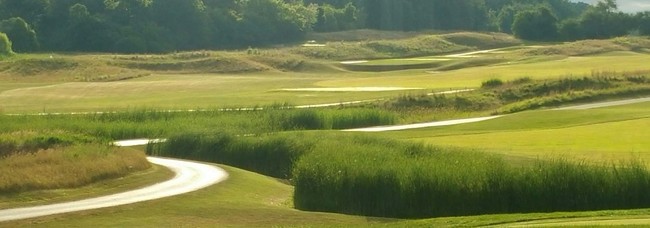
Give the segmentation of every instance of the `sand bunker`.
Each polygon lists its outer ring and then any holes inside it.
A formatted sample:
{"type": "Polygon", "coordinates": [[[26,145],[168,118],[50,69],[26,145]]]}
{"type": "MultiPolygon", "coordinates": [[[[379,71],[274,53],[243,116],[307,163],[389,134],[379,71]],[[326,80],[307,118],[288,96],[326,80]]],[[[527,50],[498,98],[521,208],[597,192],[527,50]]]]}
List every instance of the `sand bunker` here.
{"type": "Polygon", "coordinates": [[[423,88],[418,88],[396,87],[337,87],[335,88],[300,88],[286,89],[282,89],[279,91],[298,92],[377,92],[392,91],[415,90],[419,90],[423,88]]]}

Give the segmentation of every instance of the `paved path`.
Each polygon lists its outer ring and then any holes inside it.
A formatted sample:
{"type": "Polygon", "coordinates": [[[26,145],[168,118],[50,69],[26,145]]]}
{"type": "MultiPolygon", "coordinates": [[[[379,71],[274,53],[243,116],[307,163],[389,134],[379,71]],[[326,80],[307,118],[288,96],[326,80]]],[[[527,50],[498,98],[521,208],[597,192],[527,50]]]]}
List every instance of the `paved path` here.
{"type": "MultiPolygon", "coordinates": [[[[122,193],[78,201],[39,206],[31,207],[0,210],[0,222],[4,221],[17,220],[64,213],[96,209],[129,204],[163,198],[182,194],[198,190],[226,180],[228,175],[225,171],[215,166],[201,163],[165,158],[149,157],[148,160],[152,163],[164,166],[176,173],[175,177],[170,180],[140,189],[122,193]]],[[[127,141],[117,142],[116,145],[142,145],[142,139],[139,144],[133,141],[127,141]]]]}
{"type": "Polygon", "coordinates": [[[607,107],[624,105],[631,104],[647,102],[650,102],[650,96],[645,98],[631,99],[615,101],[605,102],[593,103],[581,105],[571,106],[558,108],[553,110],[582,110],[600,108],[607,107]]]}
{"type": "Polygon", "coordinates": [[[393,131],[414,129],[431,127],[446,126],[462,124],[478,122],[489,120],[501,117],[503,116],[491,116],[489,117],[484,117],[463,119],[442,121],[415,124],[392,126],[382,126],[378,127],[362,128],[345,130],[343,131],[358,132],[376,132],[393,131]]]}

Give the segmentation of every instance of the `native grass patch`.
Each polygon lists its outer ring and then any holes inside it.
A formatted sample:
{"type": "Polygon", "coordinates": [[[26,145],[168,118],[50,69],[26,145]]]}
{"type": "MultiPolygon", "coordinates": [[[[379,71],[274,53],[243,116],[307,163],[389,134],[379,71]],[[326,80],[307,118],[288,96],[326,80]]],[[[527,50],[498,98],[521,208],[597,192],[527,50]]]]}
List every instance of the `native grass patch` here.
{"type": "Polygon", "coordinates": [[[245,109],[222,109],[183,111],[164,111],[145,109],[139,109],[121,112],[91,113],[72,115],[65,114],[59,115],[26,115],[12,116],[0,115],[0,132],[35,131],[43,131],[60,130],[83,135],[89,135],[107,140],[167,137],[179,132],[227,132],[235,134],[257,134],[273,132],[299,130],[318,130],[355,128],[395,124],[398,119],[395,113],[367,107],[300,109],[288,108],[287,104],[278,104],[274,106],[256,107],[245,109]]]}
{"type": "Polygon", "coordinates": [[[149,168],[150,166],[143,153],[127,149],[109,146],[108,142],[95,138],[59,130],[57,131],[24,131],[5,133],[0,134],[0,193],[7,194],[38,190],[69,188],[75,188],[106,179],[121,177],[131,173],[149,168]]]}
{"type": "Polygon", "coordinates": [[[647,76],[647,72],[623,73],[605,72],[607,73],[593,72],[591,77],[567,77],[559,79],[535,80],[528,77],[524,77],[508,81],[495,78],[484,81],[481,88],[475,91],[455,94],[421,94],[417,95],[407,94],[388,101],[383,104],[385,109],[405,113],[413,112],[417,110],[434,110],[444,113],[454,112],[463,113],[469,113],[473,112],[497,114],[512,113],[547,107],[553,107],[566,104],[596,101],[617,98],[647,96],[650,92],[650,81],[647,76]]]}

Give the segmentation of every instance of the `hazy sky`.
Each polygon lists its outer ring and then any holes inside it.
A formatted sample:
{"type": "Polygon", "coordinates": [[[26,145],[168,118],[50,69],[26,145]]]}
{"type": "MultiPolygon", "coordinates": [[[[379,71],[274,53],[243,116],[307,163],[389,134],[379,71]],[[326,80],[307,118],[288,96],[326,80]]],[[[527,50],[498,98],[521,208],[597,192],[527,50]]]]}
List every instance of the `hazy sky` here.
{"type": "MultiPolygon", "coordinates": [[[[624,12],[633,12],[646,11],[650,11],[650,0],[617,0],[619,9],[623,11],[624,12]]],[[[581,2],[585,2],[590,4],[594,4],[598,2],[598,0],[570,0],[576,2],[580,1],[581,2]]]]}

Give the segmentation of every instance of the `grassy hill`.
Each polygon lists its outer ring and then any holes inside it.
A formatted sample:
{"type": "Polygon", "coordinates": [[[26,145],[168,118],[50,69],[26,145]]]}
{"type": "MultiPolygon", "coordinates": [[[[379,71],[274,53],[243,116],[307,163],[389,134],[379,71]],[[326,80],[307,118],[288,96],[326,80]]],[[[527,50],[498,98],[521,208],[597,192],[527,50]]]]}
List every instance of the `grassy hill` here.
{"type": "MultiPolygon", "coordinates": [[[[525,221],[578,222],[608,216],[623,223],[629,218],[644,219],[647,209],[606,211],[487,215],[450,217],[441,209],[434,219],[406,220],[301,211],[294,209],[294,164],[300,164],[303,175],[317,169],[326,174],[322,179],[340,184],[338,190],[378,186],[385,191],[377,195],[406,194],[412,202],[427,202],[412,195],[427,186],[413,184],[437,174],[427,164],[439,164],[434,152],[422,148],[442,148],[451,153],[470,150],[489,160],[494,158],[505,168],[490,171],[510,173],[512,167],[530,168],[561,157],[572,167],[610,170],[613,163],[644,174],[650,147],[647,143],[648,103],[589,110],[535,110],[571,103],[648,95],[647,80],[650,76],[650,41],[642,36],[557,44],[553,43],[527,44],[503,34],[458,32],[450,33],[399,33],[364,30],[342,33],[314,34],[307,45],[233,51],[197,51],[155,55],[75,54],[18,54],[0,62],[0,113],[105,112],[80,115],[54,115],[0,116],[0,142],[15,141],[19,132],[61,132],[98,138],[100,142],[114,139],[144,137],[171,137],[176,144],[166,144],[160,155],[184,157],[234,165],[249,171],[225,166],[232,178],[223,184],[182,196],[139,204],[7,223],[11,226],[41,225],[46,227],[102,225],[109,226],[223,226],[246,227],[286,226],[330,227],[353,226],[407,227],[505,225],[525,221]],[[469,117],[525,111],[481,123],[376,134],[344,134],[333,129],[469,117]],[[286,110],[288,105],[333,104],[331,108],[286,110]],[[354,157],[373,172],[358,171],[361,163],[345,163],[354,157]],[[264,107],[264,111],[224,111],[243,107],[254,108],[264,107]],[[445,95],[441,91],[475,89],[471,92],[445,95]],[[277,179],[249,172],[250,170],[284,179],[277,179]],[[335,104],[347,101],[363,101],[346,105],[335,104]],[[346,176],[337,176],[339,171],[346,171],[346,176]],[[401,167],[415,167],[407,172],[401,167]],[[343,65],[342,60],[355,60],[343,65]]],[[[10,195],[4,207],[39,203],[24,198],[58,198],[57,190],[10,195]]],[[[143,168],[142,173],[164,179],[165,173],[143,168]]],[[[352,214],[388,215],[349,210],[324,209],[352,214]]],[[[594,207],[600,209],[641,208],[609,202],[616,207],[594,207]]],[[[534,210],[542,206],[517,212],[565,211],[574,209],[534,210]]],[[[513,174],[498,180],[524,183],[513,174]]],[[[77,196],[97,191],[91,188],[70,193],[77,196]]],[[[363,203],[346,208],[381,208],[363,203]]],[[[84,145],[71,152],[92,151],[84,145]]],[[[464,189],[480,192],[477,184],[464,189]]],[[[356,198],[372,199],[375,195],[365,194],[356,198]]],[[[149,182],[138,179],[130,187],[149,182]]],[[[474,171],[472,177],[480,178],[484,173],[474,171]]],[[[107,188],[122,188],[118,182],[107,188]]],[[[66,153],[65,147],[51,150],[66,153]]],[[[482,214],[459,212],[454,215],[482,214]]],[[[465,173],[461,168],[453,173],[465,173]]],[[[510,210],[492,210],[504,213],[510,210]]]]}

